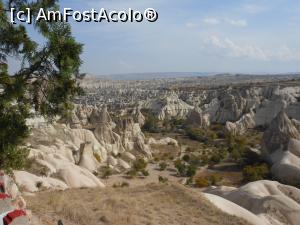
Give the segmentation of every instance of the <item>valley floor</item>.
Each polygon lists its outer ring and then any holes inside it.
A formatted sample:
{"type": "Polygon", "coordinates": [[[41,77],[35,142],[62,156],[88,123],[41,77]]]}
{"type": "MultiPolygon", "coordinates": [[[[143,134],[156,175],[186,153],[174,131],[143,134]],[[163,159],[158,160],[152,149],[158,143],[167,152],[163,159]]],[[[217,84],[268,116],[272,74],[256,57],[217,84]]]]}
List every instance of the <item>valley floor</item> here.
{"type": "Polygon", "coordinates": [[[56,225],[59,218],[62,219],[65,225],[165,225],[247,225],[248,223],[238,218],[226,214],[217,209],[201,195],[199,191],[193,190],[184,186],[170,182],[169,184],[148,184],[140,186],[119,188],[114,188],[108,187],[104,189],[72,189],[62,192],[45,192],[39,193],[34,196],[27,196],[26,199],[29,207],[33,212],[36,225],[56,225]]]}

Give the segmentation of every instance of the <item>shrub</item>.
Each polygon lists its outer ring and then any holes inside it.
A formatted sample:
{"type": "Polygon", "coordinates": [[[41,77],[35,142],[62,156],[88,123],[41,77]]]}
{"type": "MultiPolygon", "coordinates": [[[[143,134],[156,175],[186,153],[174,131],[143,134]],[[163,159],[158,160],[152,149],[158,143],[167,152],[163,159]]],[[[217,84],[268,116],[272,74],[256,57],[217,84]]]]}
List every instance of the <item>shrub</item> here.
{"type": "Polygon", "coordinates": [[[122,188],[129,187],[129,183],[127,182],[124,182],[120,183],[115,183],[113,184],[113,188],[122,188]]]}
{"type": "Polygon", "coordinates": [[[167,183],[168,182],[168,178],[161,176],[159,176],[158,179],[160,183],[167,183]]]}
{"type": "Polygon", "coordinates": [[[139,159],[135,161],[134,161],[133,165],[133,169],[138,172],[143,170],[146,169],[147,165],[147,162],[143,159],[139,159]]]}
{"type": "Polygon", "coordinates": [[[108,179],[113,173],[113,171],[108,167],[107,167],[103,169],[102,178],[104,179],[108,179]]]}
{"type": "Polygon", "coordinates": [[[139,159],[135,161],[134,162],[131,170],[126,173],[130,176],[136,176],[139,172],[143,174],[143,176],[149,176],[149,172],[146,170],[147,164],[147,162],[143,159],[139,159]]]}
{"type": "Polygon", "coordinates": [[[202,161],[200,156],[196,156],[195,154],[192,154],[190,157],[189,163],[192,165],[197,166],[201,166],[202,165],[202,161]]]}
{"type": "Polygon", "coordinates": [[[181,176],[185,176],[186,167],[184,163],[181,162],[181,160],[176,160],[178,161],[175,161],[174,165],[177,170],[179,175],[181,176]]]}
{"type": "Polygon", "coordinates": [[[210,159],[210,163],[214,164],[218,164],[223,160],[225,159],[226,153],[227,152],[219,151],[217,152],[216,152],[212,155],[210,159]]]}
{"type": "Polygon", "coordinates": [[[265,179],[269,177],[270,171],[268,165],[264,163],[256,166],[248,166],[244,167],[243,172],[243,177],[245,182],[251,182],[259,180],[261,180],[265,179]]]}
{"type": "Polygon", "coordinates": [[[187,166],[186,172],[186,176],[189,177],[193,177],[196,173],[197,167],[193,165],[188,165],[190,166],[187,166]]]}
{"type": "Polygon", "coordinates": [[[187,165],[180,160],[177,160],[174,164],[175,168],[176,168],[179,175],[185,177],[191,177],[195,175],[196,173],[197,167],[194,165],[187,165]]]}
{"type": "Polygon", "coordinates": [[[100,163],[102,162],[101,157],[98,153],[95,153],[93,154],[97,161],[100,163]]]}
{"type": "Polygon", "coordinates": [[[183,160],[188,163],[190,160],[190,156],[186,154],[186,155],[183,156],[182,159],[183,160]]]}
{"type": "Polygon", "coordinates": [[[195,183],[196,187],[201,188],[208,187],[210,185],[208,179],[206,177],[202,177],[200,176],[195,179],[195,183]]]}
{"type": "Polygon", "coordinates": [[[153,133],[157,133],[159,132],[158,123],[159,122],[157,118],[151,113],[150,113],[146,116],[146,120],[145,123],[142,128],[143,131],[147,131],[153,133]]]}
{"type": "Polygon", "coordinates": [[[143,170],[140,172],[144,175],[142,176],[149,176],[150,175],[148,171],[147,170],[143,170]]]}
{"type": "Polygon", "coordinates": [[[209,176],[208,176],[207,180],[208,178],[210,184],[211,185],[215,186],[216,185],[221,181],[222,181],[223,178],[219,175],[215,174],[213,174],[209,176]]]}
{"type": "Polygon", "coordinates": [[[207,155],[203,155],[200,157],[201,165],[203,166],[207,165],[209,163],[209,159],[207,155]]]}
{"type": "Polygon", "coordinates": [[[260,155],[256,152],[252,151],[251,149],[247,148],[245,152],[244,151],[243,163],[247,165],[252,165],[256,163],[261,161],[262,160],[261,155],[260,155]]]}
{"type": "Polygon", "coordinates": [[[195,128],[188,128],[186,131],[188,137],[193,140],[197,140],[198,141],[203,142],[207,141],[206,134],[206,132],[204,130],[195,128]]]}
{"type": "Polygon", "coordinates": [[[168,164],[165,162],[161,162],[159,165],[160,170],[163,171],[168,167],[168,164]]]}

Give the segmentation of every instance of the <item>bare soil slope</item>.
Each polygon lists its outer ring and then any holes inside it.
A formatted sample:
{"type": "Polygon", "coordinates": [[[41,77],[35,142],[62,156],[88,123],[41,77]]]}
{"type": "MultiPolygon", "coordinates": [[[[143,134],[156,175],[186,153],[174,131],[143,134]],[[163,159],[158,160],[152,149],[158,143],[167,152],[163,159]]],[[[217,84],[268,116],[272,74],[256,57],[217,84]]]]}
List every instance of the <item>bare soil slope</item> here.
{"type": "Polygon", "coordinates": [[[164,225],[246,225],[249,223],[237,218],[226,214],[217,209],[203,197],[200,193],[176,184],[163,185],[159,184],[152,184],[143,186],[124,188],[86,189],[75,189],[62,192],[44,192],[32,197],[27,197],[28,207],[33,210],[33,214],[38,216],[40,220],[39,225],[56,225],[58,219],[62,219],[65,225],[164,225]]]}

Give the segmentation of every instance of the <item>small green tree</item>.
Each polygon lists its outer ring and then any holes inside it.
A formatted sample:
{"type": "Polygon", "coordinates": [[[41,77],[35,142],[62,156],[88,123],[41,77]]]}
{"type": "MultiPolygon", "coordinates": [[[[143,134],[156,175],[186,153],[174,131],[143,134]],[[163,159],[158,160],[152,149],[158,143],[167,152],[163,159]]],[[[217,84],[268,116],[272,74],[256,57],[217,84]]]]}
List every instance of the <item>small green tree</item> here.
{"type": "Polygon", "coordinates": [[[4,1],[0,0],[0,163],[1,169],[9,170],[18,169],[24,166],[24,161],[28,152],[26,149],[19,147],[30,132],[26,124],[26,120],[31,116],[30,112],[32,108],[37,112],[50,119],[57,115],[66,116],[72,107],[73,98],[82,91],[78,85],[76,79],[80,78],[79,69],[81,63],[80,56],[82,49],[82,45],[76,42],[71,33],[70,25],[64,22],[60,22],[40,20],[39,22],[34,22],[31,26],[46,40],[42,43],[36,43],[28,33],[26,27],[20,24],[12,24],[10,21],[10,8],[14,8],[18,11],[29,7],[32,11],[33,18],[35,18],[39,9],[42,8],[46,11],[60,9],[56,0],[37,0],[33,1],[21,0],[14,0],[4,1]],[[12,57],[21,61],[21,68],[13,74],[8,73],[9,68],[8,57],[12,57]]]}
{"type": "Polygon", "coordinates": [[[179,175],[181,176],[185,176],[186,168],[185,164],[179,159],[175,161],[174,164],[174,165],[177,170],[179,175]]]}

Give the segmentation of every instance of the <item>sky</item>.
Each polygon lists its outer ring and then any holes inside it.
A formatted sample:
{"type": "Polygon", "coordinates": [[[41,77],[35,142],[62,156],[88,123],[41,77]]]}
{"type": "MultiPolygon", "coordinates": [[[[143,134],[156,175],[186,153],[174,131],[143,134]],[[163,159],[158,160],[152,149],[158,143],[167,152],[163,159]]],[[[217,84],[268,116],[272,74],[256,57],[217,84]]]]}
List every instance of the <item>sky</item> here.
{"type": "Polygon", "coordinates": [[[300,0],[154,0],[60,0],[60,6],[83,11],[93,8],[98,9],[103,8],[114,10],[126,10],[130,8],[143,11],[147,8],[155,8],[159,15],[158,21],[153,23],[146,22],[138,23],[81,23],[71,22],[74,35],[78,41],[84,44],[84,51],[82,55],[83,64],[80,71],[98,75],[104,75],[126,73],[159,72],[219,72],[242,73],[273,73],[300,72],[300,0]]]}

